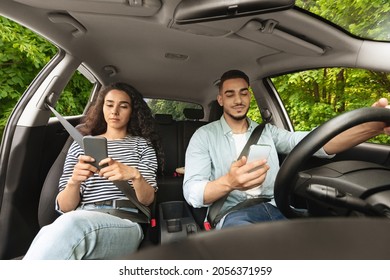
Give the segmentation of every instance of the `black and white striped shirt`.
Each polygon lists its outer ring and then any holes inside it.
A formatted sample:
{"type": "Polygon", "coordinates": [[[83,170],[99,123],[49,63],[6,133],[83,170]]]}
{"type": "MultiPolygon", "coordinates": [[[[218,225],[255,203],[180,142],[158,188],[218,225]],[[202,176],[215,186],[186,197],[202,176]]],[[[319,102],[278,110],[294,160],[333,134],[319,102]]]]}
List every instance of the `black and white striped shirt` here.
{"type": "MultiPolygon", "coordinates": [[[[126,136],[125,138],[117,140],[108,140],[107,143],[108,156],[124,164],[137,168],[145,180],[153,187],[157,190],[156,174],[158,165],[155,151],[151,145],[144,138],[136,136],[126,136]]],[[[81,204],[90,203],[108,200],[122,199],[126,197],[115,185],[114,183],[105,178],[99,177],[99,174],[95,174],[81,184],[80,190],[81,196],[81,204]]],[[[63,191],[72,175],[74,167],[78,161],[79,156],[84,154],[84,152],[76,142],[73,142],[68,151],[64,166],[63,173],[59,181],[59,191],[63,191]]],[[[128,184],[132,185],[131,179],[128,184]]]]}

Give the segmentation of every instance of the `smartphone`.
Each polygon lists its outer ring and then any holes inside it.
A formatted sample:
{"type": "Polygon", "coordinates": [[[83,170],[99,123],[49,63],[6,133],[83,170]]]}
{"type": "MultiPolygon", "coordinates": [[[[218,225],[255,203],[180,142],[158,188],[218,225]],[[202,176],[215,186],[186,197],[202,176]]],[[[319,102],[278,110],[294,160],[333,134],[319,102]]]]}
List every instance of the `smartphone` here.
{"type": "Polygon", "coordinates": [[[108,157],[107,146],[107,140],[105,137],[93,136],[84,136],[83,138],[83,142],[85,155],[91,156],[96,160],[90,164],[95,166],[96,168],[100,169],[104,166],[99,166],[99,162],[104,159],[108,157]]]}
{"type": "MultiPolygon", "coordinates": [[[[270,145],[260,144],[254,144],[250,146],[247,162],[247,163],[252,162],[258,160],[267,159],[269,155],[271,150],[271,146],[270,145]]],[[[256,168],[251,170],[250,172],[254,171],[260,168],[262,166],[260,166],[256,168]]]]}

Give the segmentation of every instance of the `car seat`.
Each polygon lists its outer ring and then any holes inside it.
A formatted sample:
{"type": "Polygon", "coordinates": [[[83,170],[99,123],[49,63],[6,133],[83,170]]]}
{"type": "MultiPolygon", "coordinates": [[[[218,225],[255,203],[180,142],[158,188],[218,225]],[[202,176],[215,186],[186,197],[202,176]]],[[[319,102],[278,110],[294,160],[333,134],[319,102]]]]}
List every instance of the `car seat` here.
{"type": "Polygon", "coordinates": [[[40,228],[51,223],[60,215],[55,209],[55,200],[58,193],[58,186],[59,180],[62,174],[64,164],[68,150],[73,141],[73,140],[70,136],[65,143],[61,151],[54,162],[49,171],[47,175],[42,188],[39,202],[38,213],[38,221],[40,228]]]}

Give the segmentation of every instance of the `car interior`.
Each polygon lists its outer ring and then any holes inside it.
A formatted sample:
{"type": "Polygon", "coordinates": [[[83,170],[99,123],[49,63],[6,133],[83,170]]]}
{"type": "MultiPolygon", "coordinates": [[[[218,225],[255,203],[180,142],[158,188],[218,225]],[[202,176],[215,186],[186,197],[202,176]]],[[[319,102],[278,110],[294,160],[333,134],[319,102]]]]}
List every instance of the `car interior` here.
{"type": "MultiPolygon", "coordinates": [[[[390,121],[390,111],[386,109],[366,108],[349,112],[333,119],[316,129],[288,155],[279,155],[282,165],[274,187],[276,204],[289,219],[285,221],[258,224],[235,229],[206,231],[203,224],[207,208],[194,208],[186,203],[182,192],[183,174],[177,170],[185,167],[185,152],[192,135],[200,127],[220,118],[223,110],[216,101],[218,79],[225,70],[240,69],[250,77],[251,85],[263,121],[290,130],[295,130],[283,104],[270,80],[274,76],[300,70],[340,66],[390,72],[390,42],[383,40],[369,40],[355,36],[335,25],[295,5],[295,0],[248,0],[236,1],[214,0],[109,0],[1,0],[0,14],[30,29],[50,41],[58,48],[58,52],[34,79],[14,108],[4,131],[0,153],[0,259],[19,259],[24,255],[40,228],[53,222],[59,215],[54,208],[54,201],[58,191],[57,187],[68,148],[73,140],[60,122],[47,110],[46,103],[54,107],[75,72],[82,73],[93,85],[84,113],[102,87],[116,81],[126,82],[134,86],[148,99],[160,98],[200,104],[200,108],[183,108],[183,119],[178,120],[168,113],[158,113],[154,115],[164,152],[164,168],[158,175],[158,192],[153,208],[156,225],[147,229],[145,239],[136,253],[127,255],[122,259],[390,259],[390,247],[388,239],[390,231],[390,146],[364,143],[328,159],[312,158],[313,153],[333,137],[352,126],[369,121],[390,121]]],[[[81,125],[82,115],[64,117],[74,126],[81,125]]]]}

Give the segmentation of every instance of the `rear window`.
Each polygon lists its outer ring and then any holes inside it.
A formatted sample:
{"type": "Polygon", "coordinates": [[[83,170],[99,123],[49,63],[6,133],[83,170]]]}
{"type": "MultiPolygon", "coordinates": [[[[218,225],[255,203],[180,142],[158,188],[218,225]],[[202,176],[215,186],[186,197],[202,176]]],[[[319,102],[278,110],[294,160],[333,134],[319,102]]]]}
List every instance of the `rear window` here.
{"type": "Polygon", "coordinates": [[[201,105],[193,103],[178,101],[159,99],[146,99],[146,101],[148,105],[151,109],[153,115],[158,114],[167,114],[172,115],[173,120],[185,120],[186,118],[184,115],[183,110],[187,108],[200,109],[204,108],[201,105]]]}

